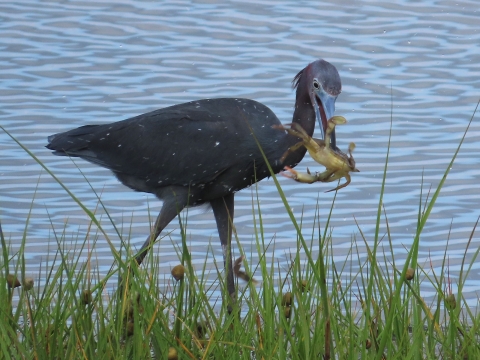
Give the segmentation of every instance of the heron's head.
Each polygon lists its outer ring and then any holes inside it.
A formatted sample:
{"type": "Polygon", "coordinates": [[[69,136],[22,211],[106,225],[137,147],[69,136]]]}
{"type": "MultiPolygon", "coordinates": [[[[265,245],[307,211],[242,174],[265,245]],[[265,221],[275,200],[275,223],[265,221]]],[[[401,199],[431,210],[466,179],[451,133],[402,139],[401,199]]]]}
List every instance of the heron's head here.
{"type": "MultiPolygon", "coordinates": [[[[335,102],[337,97],[341,92],[341,82],[339,74],[335,66],[324,60],[320,59],[309,64],[295,76],[293,83],[297,90],[297,97],[301,94],[309,93],[310,105],[314,108],[316,119],[321,129],[322,137],[324,139],[327,126],[327,121],[334,116],[335,108],[335,102]]],[[[335,148],[335,133],[333,132],[331,136],[331,144],[335,148]]]]}

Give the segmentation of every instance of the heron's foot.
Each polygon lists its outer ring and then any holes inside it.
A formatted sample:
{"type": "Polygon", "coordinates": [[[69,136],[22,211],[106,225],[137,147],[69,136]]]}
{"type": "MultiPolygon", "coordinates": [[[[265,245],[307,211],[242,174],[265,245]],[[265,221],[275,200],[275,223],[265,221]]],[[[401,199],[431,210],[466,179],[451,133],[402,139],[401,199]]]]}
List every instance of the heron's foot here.
{"type": "Polygon", "coordinates": [[[233,270],[236,277],[245,281],[246,282],[250,281],[257,285],[258,281],[253,278],[248,274],[245,272],[240,270],[242,262],[243,262],[244,258],[244,256],[240,256],[240,257],[236,259],[233,266],[233,270]]]}

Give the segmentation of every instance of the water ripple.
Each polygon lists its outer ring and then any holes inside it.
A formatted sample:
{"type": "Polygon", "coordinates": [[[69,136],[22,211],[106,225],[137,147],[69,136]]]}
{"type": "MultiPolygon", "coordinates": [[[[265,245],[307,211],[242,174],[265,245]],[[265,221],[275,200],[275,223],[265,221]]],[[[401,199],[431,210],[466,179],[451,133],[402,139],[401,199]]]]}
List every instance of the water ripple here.
{"type": "MultiPolygon", "coordinates": [[[[0,82],[0,121],[56,174],[91,210],[99,207],[97,198],[78,170],[85,174],[117,224],[127,223],[121,234],[132,236],[132,243],[138,247],[161,204],[155,198],[126,190],[107,171],[84,162],[51,156],[44,146],[48,135],[86,124],[120,120],[150,110],[198,98],[227,96],[252,98],[269,105],[283,122],[290,122],[295,97],[289,83],[298,70],[320,56],[334,63],[341,73],[344,89],[337,103],[337,113],[346,116],[350,123],[338,129],[339,146],[345,150],[351,140],[356,142],[355,156],[360,173],[353,175],[352,184],[338,193],[332,218],[335,259],[343,262],[354,237],[360,241],[356,220],[368,243],[372,242],[390,130],[392,135],[384,202],[395,252],[400,260],[414,237],[421,189],[424,195],[439,184],[479,98],[480,78],[480,34],[478,5],[473,0],[453,3],[446,1],[400,2],[360,1],[354,5],[309,1],[232,1],[224,3],[181,1],[161,3],[123,0],[113,2],[66,2],[27,0],[0,4],[0,82]]],[[[3,228],[15,251],[29,215],[28,253],[31,272],[57,248],[52,231],[66,232],[72,240],[64,246],[75,248],[76,236],[87,236],[89,220],[57,184],[3,133],[0,137],[0,213],[3,228]]],[[[474,123],[422,235],[420,254],[422,261],[431,261],[437,270],[447,246],[453,275],[457,271],[478,214],[480,126],[474,123]]],[[[285,254],[296,247],[296,235],[271,180],[265,180],[255,188],[237,193],[235,227],[247,251],[255,248],[252,208],[258,190],[266,238],[276,240],[276,251],[268,254],[285,262],[285,254]]],[[[303,219],[304,232],[311,235],[317,214],[324,223],[333,195],[323,193],[334,186],[327,184],[300,185],[282,177],[281,183],[295,214],[303,219]]],[[[196,262],[204,262],[206,245],[218,242],[212,214],[202,209],[189,209],[188,230],[196,262]]],[[[166,230],[173,233],[156,248],[168,264],[177,256],[171,244],[179,239],[178,224],[173,222],[166,230]]],[[[101,270],[108,270],[112,258],[106,242],[100,237],[96,249],[101,270]]],[[[117,246],[120,242],[102,209],[97,208],[103,224],[117,246]]],[[[480,276],[478,271],[471,273],[472,282],[466,287],[474,299],[480,276]]],[[[299,168],[320,168],[307,156],[299,168]]],[[[221,260],[221,254],[214,245],[214,256],[221,260]]],[[[478,238],[474,236],[471,247],[478,247],[478,238]]]]}

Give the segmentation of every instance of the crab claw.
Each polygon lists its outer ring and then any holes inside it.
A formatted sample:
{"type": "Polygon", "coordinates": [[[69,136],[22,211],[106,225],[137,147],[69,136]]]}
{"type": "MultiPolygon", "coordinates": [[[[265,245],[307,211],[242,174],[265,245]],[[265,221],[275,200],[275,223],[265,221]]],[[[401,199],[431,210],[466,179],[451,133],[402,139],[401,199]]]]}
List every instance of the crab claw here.
{"type": "Polygon", "coordinates": [[[285,177],[296,180],[297,178],[297,174],[299,174],[295,170],[288,166],[284,166],[284,172],[283,170],[280,174],[285,177]]]}
{"type": "Polygon", "coordinates": [[[352,154],[351,154],[354,150],[356,148],[356,144],[352,142],[349,145],[348,151],[349,151],[350,156],[352,156],[352,154]]]}
{"type": "Polygon", "coordinates": [[[307,173],[298,172],[287,166],[285,166],[284,170],[281,174],[286,177],[290,178],[298,182],[304,183],[308,183],[310,184],[320,180],[317,177],[317,175],[312,175],[309,170],[310,169],[307,169],[307,173]],[[289,173],[285,172],[289,170],[289,173]]]}

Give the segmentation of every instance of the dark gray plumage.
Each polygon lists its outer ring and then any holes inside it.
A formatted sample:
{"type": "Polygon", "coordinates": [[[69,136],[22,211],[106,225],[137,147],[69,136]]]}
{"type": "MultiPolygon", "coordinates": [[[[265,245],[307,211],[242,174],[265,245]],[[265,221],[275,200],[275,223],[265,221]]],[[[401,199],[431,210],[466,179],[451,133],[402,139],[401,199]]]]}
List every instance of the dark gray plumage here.
{"type": "MultiPolygon", "coordinates": [[[[213,209],[224,253],[225,264],[227,271],[227,287],[231,296],[235,293],[230,251],[231,225],[234,209],[234,193],[270,175],[258,145],[260,145],[275,173],[279,172],[286,166],[295,167],[307,153],[304,147],[290,153],[282,163],[280,159],[289,147],[297,143],[299,139],[271,127],[281,123],[273,112],[263,104],[247,99],[220,98],[194,101],[157,110],[125,120],[105,125],[88,125],[49,137],[48,147],[56,155],[79,157],[111,170],[123,184],[137,191],[153,193],[164,202],[160,213],[156,221],[154,233],[150,235],[137,256],[137,263],[141,263],[148,249],[164,228],[184,207],[209,203],[213,209]]],[[[295,75],[296,101],[292,122],[297,122],[312,137],[316,119],[324,132],[327,120],[334,114],[335,99],[341,91],[340,77],[334,66],[323,60],[317,60],[295,75]]],[[[332,146],[335,147],[335,134],[332,134],[332,146]]]]}

